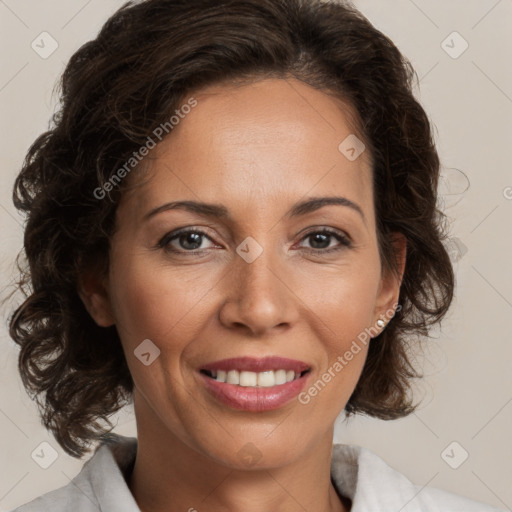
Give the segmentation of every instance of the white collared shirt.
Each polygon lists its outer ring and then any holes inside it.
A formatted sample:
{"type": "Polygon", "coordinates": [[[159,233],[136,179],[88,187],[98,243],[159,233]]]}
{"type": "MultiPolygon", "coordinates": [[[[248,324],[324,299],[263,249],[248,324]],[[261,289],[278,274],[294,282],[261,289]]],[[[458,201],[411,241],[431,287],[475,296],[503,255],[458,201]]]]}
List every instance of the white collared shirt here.
{"type": "MultiPolygon", "coordinates": [[[[356,445],[334,444],[332,453],[331,478],[340,495],[346,496],[352,500],[351,512],[505,512],[505,509],[499,509],[440,489],[415,485],[402,474],[392,468],[382,459],[368,449],[356,445]]],[[[137,439],[116,434],[111,442],[101,444],[79,473],[69,484],[45,494],[26,504],[16,508],[14,512],[141,512],[131,493],[126,480],[133,468],[137,447],[137,439]]],[[[201,507],[197,505],[199,512],[201,507]]]]}

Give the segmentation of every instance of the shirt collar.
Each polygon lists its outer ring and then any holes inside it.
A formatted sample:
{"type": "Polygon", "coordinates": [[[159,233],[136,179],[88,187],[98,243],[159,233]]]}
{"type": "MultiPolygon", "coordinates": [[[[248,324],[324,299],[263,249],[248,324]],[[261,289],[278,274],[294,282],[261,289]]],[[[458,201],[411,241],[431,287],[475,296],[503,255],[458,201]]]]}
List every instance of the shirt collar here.
{"type": "Polygon", "coordinates": [[[368,449],[356,445],[334,444],[332,452],[331,475],[333,483],[339,493],[350,498],[352,502],[351,512],[370,512],[384,511],[407,512],[420,512],[424,509],[417,498],[420,490],[405,476],[389,466],[385,461],[368,449]]]}
{"type": "MultiPolygon", "coordinates": [[[[368,449],[356,445],[334,444],[332,450],[331,479],[338,493],[351,499],[352,503],[351,512],[372,512],[392,510],[398,512],[421,512],[422,508],[416,499],[419,492],[416,486],[402,474],[392,468],[383,460],[368,449]]],[[[88,480],[99,503],[99,510],[114,512],[140,512],[127,483],[127,476],[131,473],[137,450],[137,438],[113,434],[108,440],[98,447],[92,458],[87,462],[82,471],[74,480],[84,479],[88,480]]]]}
{"type": "Polygon", "coordinates": [[[137,438],[115,434],[109,436],[96,450],[92,457],[87,461],[77,479],[82,478],[89,481],[98,504],[98,511],[121,512],[141,512],[130,490],[126,479],[131,470],[136,457],[137,445],[137,438]]]}

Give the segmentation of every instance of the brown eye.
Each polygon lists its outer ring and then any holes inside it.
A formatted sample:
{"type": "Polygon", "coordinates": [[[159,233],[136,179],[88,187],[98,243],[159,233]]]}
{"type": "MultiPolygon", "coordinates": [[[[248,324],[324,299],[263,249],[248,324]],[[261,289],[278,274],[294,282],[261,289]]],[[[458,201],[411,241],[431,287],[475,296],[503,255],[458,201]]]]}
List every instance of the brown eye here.
{"type": "Polygon", "coordinates": [[[325,252],[332,252],[347,247],[351,247],[351,243],[349,239],[337,232],[326,229],[315,231],[309,233],[302,238],[302,240],[310,240],[310,247],[312,251],[325,252]],[[339,242],[339,246],[330,247],[333,240],[333,238],[339,242]]]}
{"type": "Polygon", "coordinates": [[[160,241],[158,245],[159,247],[172,252],[180,252],[185,253],[194,251],[198,251],[200,252],[208,247],[201,247],[205,238],[211,241],[211,238],[205,233],[199,230],[195,230],[189,229],[170,233],[165,236],[160,241]],[[176,241],[174,245],[170,243],[176,241]]]}

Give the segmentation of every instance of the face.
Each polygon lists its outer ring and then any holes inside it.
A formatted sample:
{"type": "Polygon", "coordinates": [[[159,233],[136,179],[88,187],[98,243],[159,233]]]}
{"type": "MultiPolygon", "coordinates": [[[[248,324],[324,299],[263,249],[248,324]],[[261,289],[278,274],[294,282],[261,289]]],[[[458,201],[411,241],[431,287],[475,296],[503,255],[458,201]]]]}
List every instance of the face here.
{"type": "Polygon", "coordinates": [[[257,448],[261,466],[274,467],[298,458],[297,445],[306,450],[332,434],[333,424],[353,392],[365,362],[368,345],[361,342],[349,361],[344,356],[365,329],[376,325],[376,320],[397,301],[399,288],[395,280],[382,273],[377,244],[370,157],[366,150],[356,159],[339,150],[340,143],[354,133],[347,105],[298,81],[272,79],[241,86],[213,86],[194,93],[197,104],[152,153],[145,180],[124,196],[117,210],[117,230],[111,242],[110,272],[105,283],[105,295],[95,294],[89,307],[99,324],[116,324],[134,382],[137,422],[151,424],[201,454],[232,468],[242,466],[241,454],[249,441],[257,448]],[[159,207],[183,201],[220,206],[221,212],[211,208],[159,207]],[[311,198],[338,198],[338,203],[313,203],[311,198]],[[285,358],[292,361],[268,361],[260,367],[257,361],[269,357],[285,358]],[[255,361],[222,362],[232,358],[251,358],[255,361]],[[324,384],[314,392],[308,392],[320,378],[324,384]],[[243,372],[242,385],[236,383],[236,371],[243,372]],[[214,381],[213,376],[223,379],[223,369],[229,382],[214,381]],[[281,383],[291,372],[293,381],[281,383]],[[334,363],[343,358],[342,370],[334,363]]]}

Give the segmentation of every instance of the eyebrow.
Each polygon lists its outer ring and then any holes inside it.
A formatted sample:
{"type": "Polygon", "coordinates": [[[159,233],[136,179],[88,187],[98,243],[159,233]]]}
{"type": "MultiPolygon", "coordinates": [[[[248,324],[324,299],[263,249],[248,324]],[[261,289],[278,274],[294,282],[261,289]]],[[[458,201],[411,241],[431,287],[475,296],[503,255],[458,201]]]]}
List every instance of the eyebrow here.
{"type": "MultiPolygon", "coordinates": [[[[157,214],[166,211],[176,209],[181,209],[204,216],[211,217],[223,218],[231,220],[231,217],[227,208],[223,205],[186,200],[184,201],[175,201],[164,204],[148,212],[143,219],[145,221],[157,214]]],[[[364,213],[359,205],[344,197],[336,196],[330,197],[313,197],[297,203],[285,214],[285,218],[293,218],[313,212],[325,206],[336,205],[350,208],[358,213],[366,224],[366,219],[364,213]]]]}

